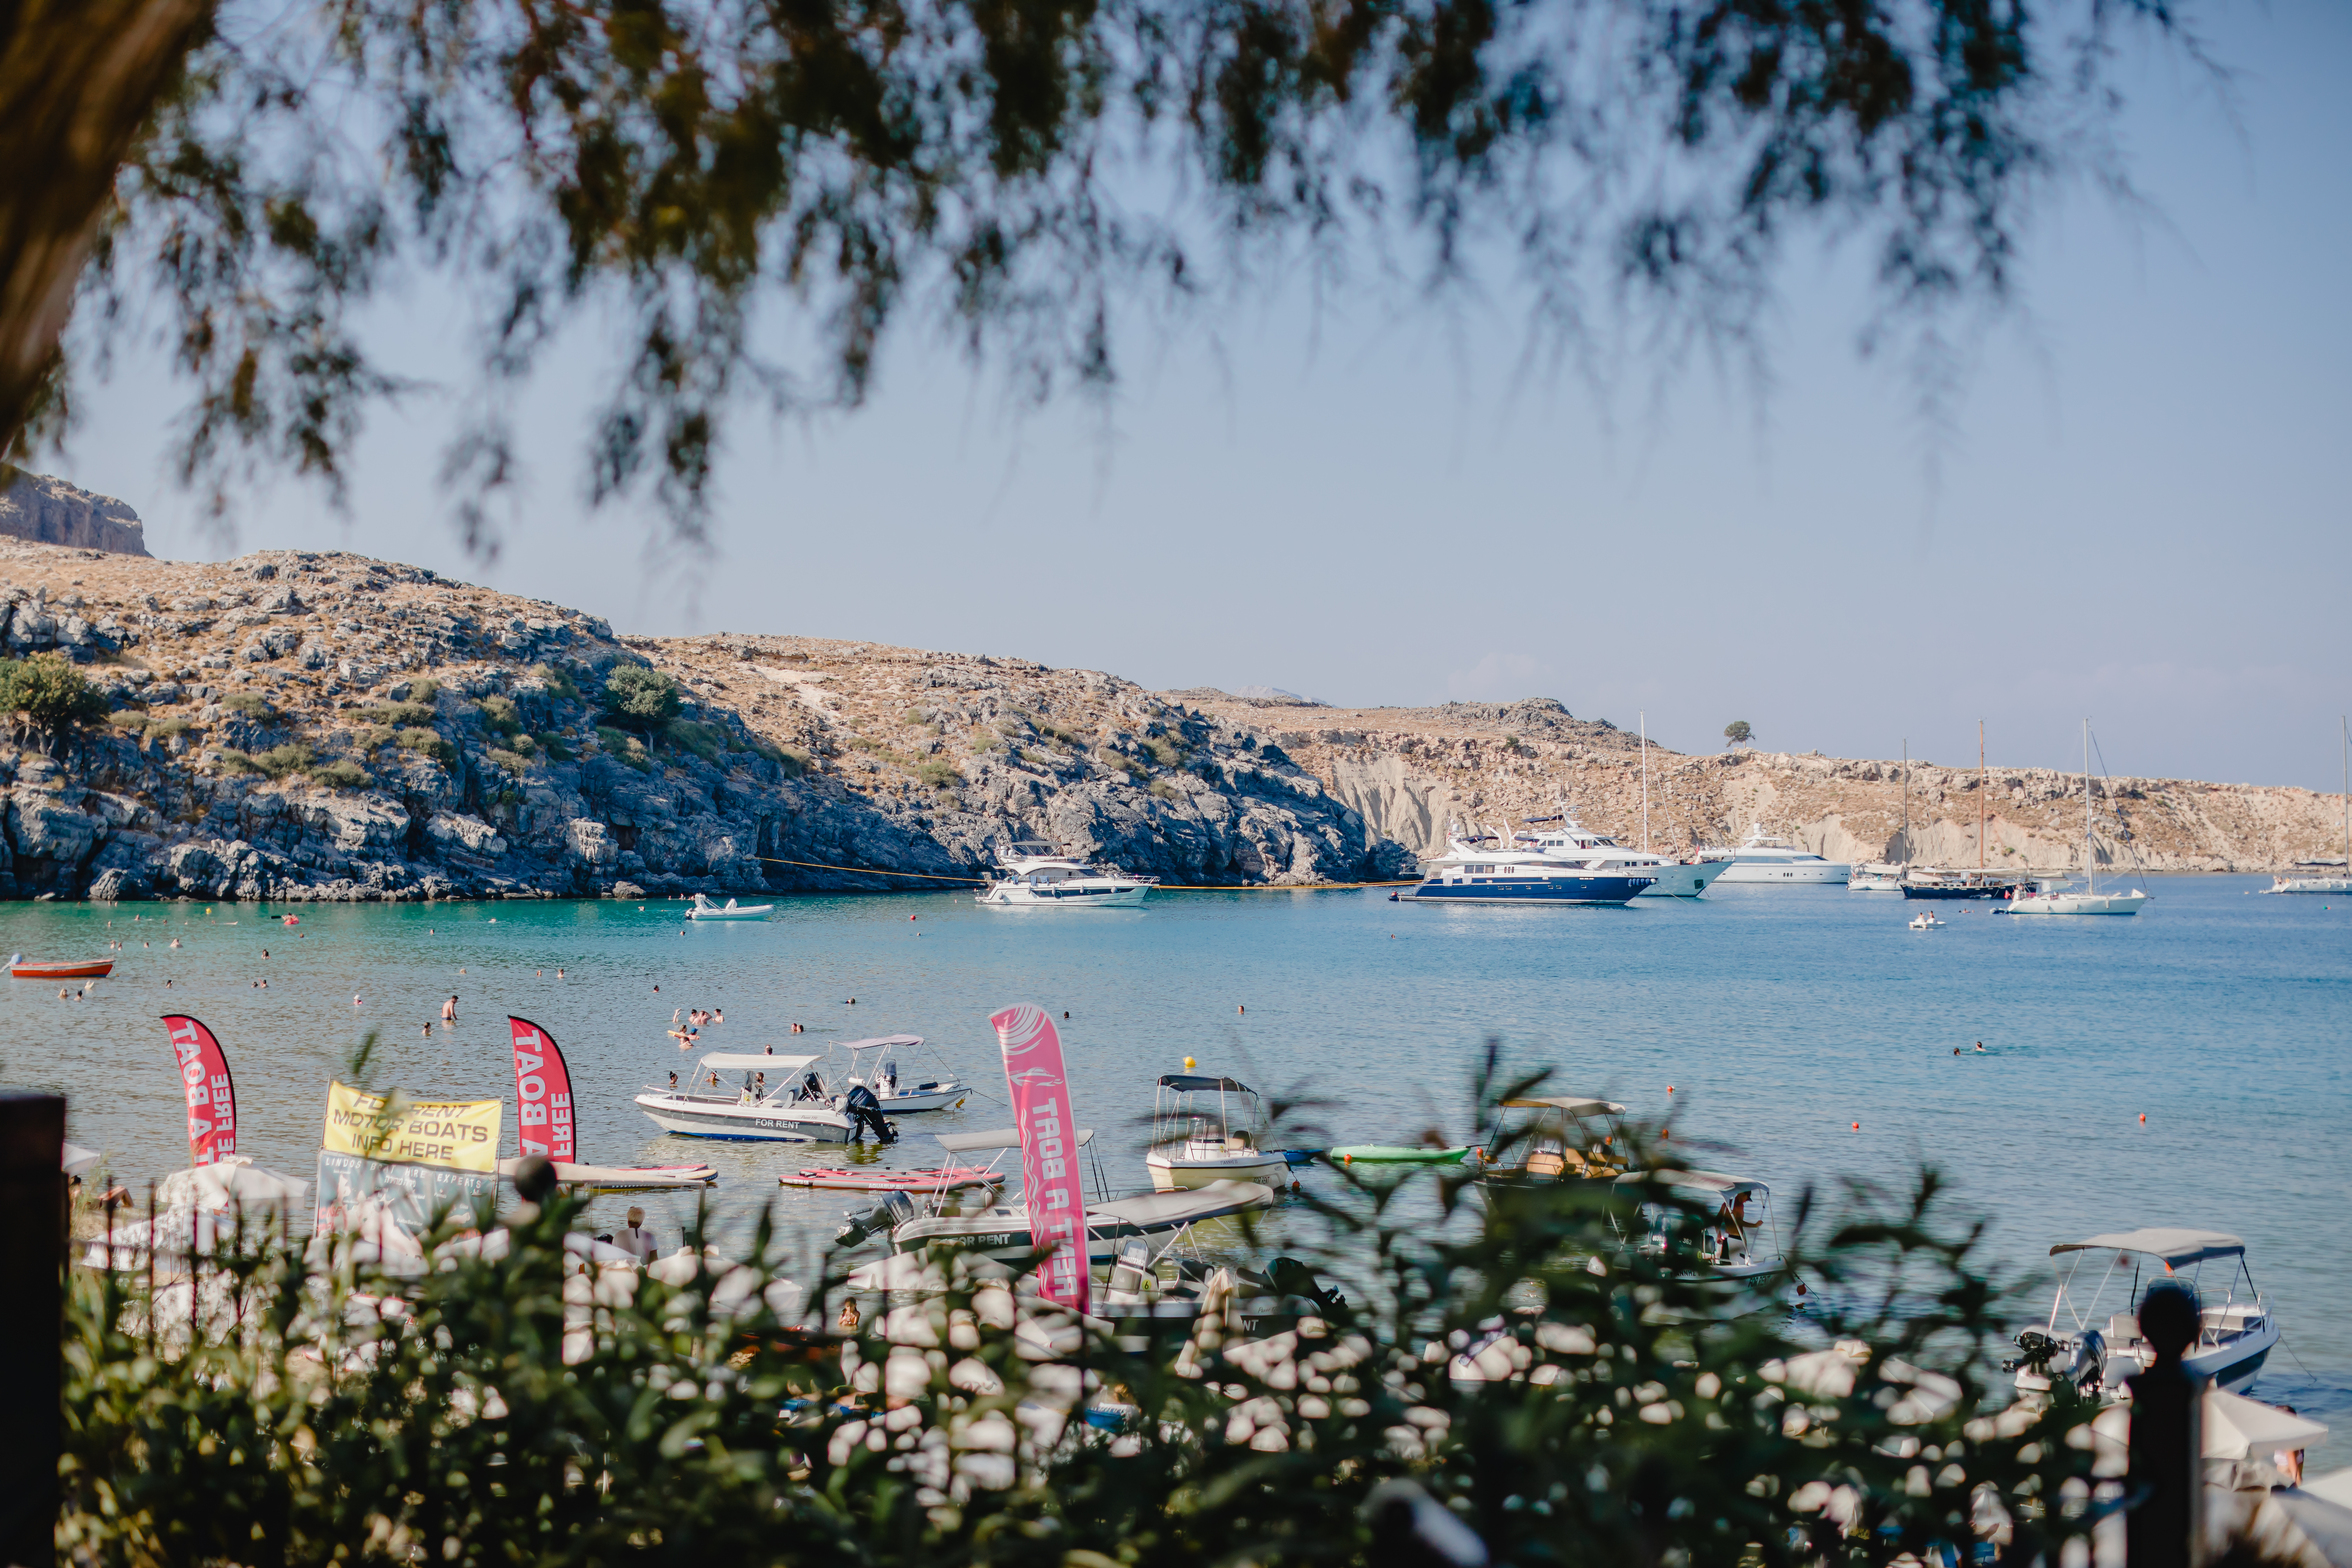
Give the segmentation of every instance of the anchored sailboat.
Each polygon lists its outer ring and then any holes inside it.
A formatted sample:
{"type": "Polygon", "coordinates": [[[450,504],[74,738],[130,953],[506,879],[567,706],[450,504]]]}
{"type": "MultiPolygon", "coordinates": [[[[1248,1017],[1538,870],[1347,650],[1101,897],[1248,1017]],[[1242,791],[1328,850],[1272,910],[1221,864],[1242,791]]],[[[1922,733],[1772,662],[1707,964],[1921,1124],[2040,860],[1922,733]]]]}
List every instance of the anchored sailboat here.
{"type": "Polygon", "coordinates": [[[2347,874],[2338,876],[2275,877],[2273,887],[2265,891],[2270,893],[2327,894],[2352,894],[2352,723],[2339,716],[2344,738],[2344,798],[2346,854],[2344,862],[2347,874]]]}
{"type": "Polygon", "coordinates": [[[2106,894],[2097,893],[2095,885],[2096,848],[2093,833],[2092,783],[2088,720],[2084,720],[2085,888],[2080,892],[2066,891],[2062,879],[2043,879],[2033,891],[2017,895],[2011,903],[2011,913],[2071,915],[2135,915],[2150,896],[2138,889],[2106,894]]]}

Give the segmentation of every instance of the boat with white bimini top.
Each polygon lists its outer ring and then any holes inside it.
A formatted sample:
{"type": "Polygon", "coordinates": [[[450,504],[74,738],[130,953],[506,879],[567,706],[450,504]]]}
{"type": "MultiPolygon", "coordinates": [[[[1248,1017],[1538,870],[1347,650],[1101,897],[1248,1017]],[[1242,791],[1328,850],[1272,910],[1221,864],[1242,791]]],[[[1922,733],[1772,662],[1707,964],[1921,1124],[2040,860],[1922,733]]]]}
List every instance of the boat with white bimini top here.
{"type": "Polygon", "coordinates": [[[795,1085],[790,1076],[820,1059],[814,1055],[792,1056],[744,1053],[709,1053],[697,1060],[694,1082],[686,1088],[651,1088],[635,1097],[635,1103],[663,1130],[684,1135],[732,1140],[850,1142],[860,1123],[822,1094],[811,1096],[804,1085],[795,1085]],[[743,1073],[741,1088],[731,1089],[717,1081],[719,1074],[743,1073]],[[754,1075],[772,1075],[763,1083],[754,1075]]]}
{"type": "Polygon", "coordinates": [[[1269,1125],[1261,1096],[1239,1081],[1221,1076],[1186,1073],[1164,1075],[1157,1081],[1151,1147],[1145,1161],[1155,1191],[1199,1188],[1220,1180],[1254,1181],[1276,1189],[1288,1183],[1288,1163],[1283,1153],[1265,1148],[1269,1125]]]}
{"type": "Polygon", "coordinates": [[[1901,893],[1906,869],[1899,865],[1875,864],[1869,866],[1853,868],[1846,883],[1850,891],[1901,893]]]}
{"type": "Polygon", "coordinates": [[[1706,1171],[1667,1169],[1627,1173],[1616,1178],[1620,1186],[1634,1192],[1652,1191],[1661,1195],[1641,1203],[1631,1236],[1637,1251],[1663,1256],[1679,1240],[1713,1275],[1737,1280],[1768,1276],[1785,1269],[1767,1185],[1757,1180],[1706,1171]]]}
{"type": "Polygon", "coordinates": [[[1524,825],[1541,831],[1514,833],[1512,843],[1556,861],[1590,871],[1608,870],[1627,871],[1653,879],[1638,897],[1695,897],[1721,874],[1729,861],[1719,858],[1683,862],[1619,843],[1613,836],[1587,829],[1566,812],[1553,817],[1526,819],[1524,825]]]}
{"type": "Polygon", "coordinates": [[[1082,859],[1055,853],[1049,845],[1022,843],[998,860],[1001,875],[976,898],[979,904],[992,907],[1037,906],[1092,908],[1128,908],[1142,905],[1158,878],[1130,875],[1114,867],[1095,866],[1082,859]]]}
{"type": "MultiPolygon", "coordinates": [[[[2345,858],[2341,859],[2305,859],[2296,863],[2298,868],[2327,869],[2342,868],[2352,873],[2352,721],[2339,717],[2343,741],[2345,858]]],[[[2273,894],[2352,894],[2352,875],[2275,876],[2273,887],[2263,891],[2273,894]]]]}
{"type": "Polygon", "coordinates": [[[1736,848],[1707,848],[1700,851],[1702,855],[1729,859],[1717,876],[1718,883],[1763,883],[1776,885],[1845,884],[1850,877],[1851,863],[1831,861],[1780,836],[1769,834],[1760,823],[1754,824],[1748,837],[1736,848]]]}
{"type": "Polygon", "coordinates": [[[1656,877],[1628,869],[1588,868],[1580,863],[1570,864],[1528,847],[1483,848],[1495,842],[1491,837],[1467,838],[1450,837],[1448,853],[1425,864],[1421,882],[1392,896],[1401,901],[1539,905],[1625,905],[1654,883],[1656,877]]]}
{"type": "Polygon", "coordinates": [[[700,921],[762,921],[775,909],[772,904],[742,906],[731,896],[723,906],[715,903],[706,895],[699,892],[693,895],[692,905],[686,913],[686,919],[700,921]]]}
{"type": "Polygon", "coordinates": [[[894,1115],[959,1109],[974,1091],[943,1067],[928,1078],[910,1078],[900,1072],[898,1057],[926,1048],[924,1037],[900,1034],[843,1042],[837,1048],[847,1053],[849,1066],[836,1082],[834,1073],[823,1074],[824,1093],[831,1095],[846,1093],[850,1087],[861,1085],[872,1091],[884,1114],[894,1115]]]}
{"type": "Polygon", "coordinates": [[[2089,728],[2087,719],[2084,724],[2084,889],[2072,892],[2072,884],[2056,878],[2038,878],[2033,888],[2014,895],[2009,912],[2013,914],[2084,915],[2134,915],[2149,901],[2149,895],[2139,888],[2101,894],[2096,889],[2097,846],[2094,838],[2089,728]]]}
{"type": "Polygon", "coordinates": [[[2147,1289],[2159,1284],[2187,1285],[2200,1302],[2199,1334],[2183,1358],[2187,1372],[2231,1390],[2252,1381],[2281,1336],[2277,1321],[2247,1269],[2242,1239],[2231,1234],[2164,1226],[2100,1235],[2052,1246],[2051,1257],[2071,1255],[2045,1325],[2016,1336],[2021,1356],[2007,1363],[2022,1394],[2045,1394],[2062,1377],[2086,1397],[2125,1398],[2124,1378],[2153,1364],[2154,1352],[2141,1336],[2137,1312],[2147,1289]],[[2080,1266],[2104,1253],[2109,1260],[2086,1300],[2075,1289],[2080,1266]],[[2110,1285],[2121,1279],[2119,1311],[2101,1317],[2101,1307],[2110,1285]],[[2217,1275],[2219,1302],[2201,1276],[2209,1270],[2217,1275]]]}
{"type": "Polygon", "coordinates": [[[1517,1097],[1500,1102],[1495,1126],[1479,1147],[1477,1156],[1484,1181],[1497,1184],[1617,1178],[1626,1171],[1629,1147],[1622,1123],[1625,1105],[1573,1093],[1517,1097]],[[1512,1110],[1532,1113],[1525,1117],[1507,1116],[1512,1110]]]}

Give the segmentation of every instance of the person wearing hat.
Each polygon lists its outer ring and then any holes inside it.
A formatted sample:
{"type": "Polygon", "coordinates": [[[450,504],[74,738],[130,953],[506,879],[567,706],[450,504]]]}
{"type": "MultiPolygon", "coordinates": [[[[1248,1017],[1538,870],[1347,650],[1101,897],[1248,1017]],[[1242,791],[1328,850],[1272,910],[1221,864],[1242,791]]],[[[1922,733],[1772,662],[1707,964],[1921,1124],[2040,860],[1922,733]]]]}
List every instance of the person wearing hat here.
{"type": "Polygon", "coordinates": [[[631,1207],[626,1214],[627,1224],[614,1235],[614,1244],[635,1256],[641,1266],[658,1254],[654,1234],[643,1226],[644,1212],[641,1207],[631,1207]]]}

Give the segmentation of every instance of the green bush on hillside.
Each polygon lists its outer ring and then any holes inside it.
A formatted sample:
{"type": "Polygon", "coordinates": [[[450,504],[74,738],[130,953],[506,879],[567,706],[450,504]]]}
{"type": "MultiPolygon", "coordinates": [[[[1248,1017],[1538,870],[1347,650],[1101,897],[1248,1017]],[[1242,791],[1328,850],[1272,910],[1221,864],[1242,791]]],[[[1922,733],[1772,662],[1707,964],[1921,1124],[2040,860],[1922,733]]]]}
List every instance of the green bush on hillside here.
{"type": "Polygon", "coordinates": [[[933,758],[922,762],[914,769],[914,776],[918,783],[935,790],[951,790],[962,782],[962,774],[953,764],[943,759],[933,758]]]}
{"type": "Polygon", "coordinates": [[[38,734],[51,742],[65,738],[80,728],[106,720],[110,703],[67,659],[55,654],[37,654],[23,658],[0,658],[0,715],[5,715],[20,740],[38,734]]]}
{"type": "Polygon", "coordinates": [[[644,665],[624,664],[616,666],[607,676],[603,698],[604,711],[616,726],[654,734],[682,713],[682,700],[676,683],[667,676],[644,665]]]}
{"type": "Polygon", "coordinates": [[[541,663],[532,667],[530,673],[541,681],[547,688],[550,695],[563,700],[576,700],[579,696],[579,689],[568,671],[561,666],[550,663],[541,663]]]}
{"type": "Polygon", "coordinates": [[[256,721],[266,721],[275,717],[277,710],[267,697],[257,692],[246,691],[227,694],[218,699],[221,707],[228,711],[256,721]]]}
{"type": "Polygon", "coordinates": [[[520,733],[523,727],[521,719],[513,700],[496,694],[481,698],[478,706],[486,727],[501,736],[511,737],[520,733]]]}
{"type": "MultiPolygon", "coordinates": [[[[1814,1295],[1792,1315],[1784,1278],[1726,1279],[1699,1252],[1721,1209],[1664,1179],[1473,1186],[1471,1173],[1369,1177],[1326,1169],[1316,1202],[1234,1222],[1246,1246],[1280,1245],[1281,1322],[1173,1325],[1145,1350],[1044,1319],[1053,1361],[1010,1330],[1013,1296],[979,1272],[944,1267],[949,1289],[895,1317],[893,1347],[875,1310],[843,1327],[844,1258],[786,1247],[767,1219],[726,1247],[729,1305],[713,1305],[713,1270],[680,1287],[623,1270],[582,1275],[563,1245],[583,1206],[565,1195],[512,1219],[501,1257],[474,1246],[410,1278],[261,1243],[212,1258],[195,1333],[169,1327],[151,1342],[142,1269],[75,1270],[68,1307],[61,1556],[93,1568],[172,1563],[850,1563],[862,1568],[1164,1568],[1239,1562],[1354,1568],[1372,1549],[1374,1488],[1410,1480],[1479,1538],[1493,1563],[1859,1568],[1973,1558],[1980,1509],[2006,1517],[2026,1562],[2085,1532],[2091,1408],[2060,1389],[2047,1411],[1986,1418],[2011,1299],[1976,1259],[1977,1228],[1952,1220],[1932,1174],[1899,1200],[1856,1186],[1830,1219],[1794,1204],[1782,1240],[1814,1295]],[[1649,1231],[1636,1201],[1656,1206],[1655,1247],[1627,1245],[1649,1231]],[[1085,1386],[1104,1424],[1069,1413],[1085,1386]]],[[[422,1239],[429,1249],[494,1220],[460,1212],[422,1239]]],[[[1500,1092],[1466,1109],[1487,1126],[1500,1092]]],[[[718,1240],[695,1226],[685,1256],[718,1240]]]]}
{"type": "Polygon", "coordinates": [[[310,771],[310,777],[314,783],[337,790],[352,790],[371,788],[374,782],[373,777],[356,763],[346,758],[340,758],[310,771]]]}
{"type": "Polygon", "coordinates": [[[433,704],[411,700],[406,702],[378,704],[360,711],[360,716],[373,724],[395,728],[427,727],[433,724],[437,715],[433,704]]]}
{"type": "Polygon", "coordinates": [[[400,749],[428,757],[446,767],[453,766],[457,759],[457,749],[434,729],[413,727],[398,730],[396,739],[400,749]]]}

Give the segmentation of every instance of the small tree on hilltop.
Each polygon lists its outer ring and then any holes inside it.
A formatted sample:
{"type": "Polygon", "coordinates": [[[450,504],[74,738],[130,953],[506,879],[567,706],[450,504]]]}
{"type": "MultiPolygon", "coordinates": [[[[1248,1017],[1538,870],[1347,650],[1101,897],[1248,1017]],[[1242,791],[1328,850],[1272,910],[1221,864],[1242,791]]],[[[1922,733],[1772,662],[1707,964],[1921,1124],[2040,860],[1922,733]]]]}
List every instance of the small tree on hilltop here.
{"type": "Polygon", "coordinates": [[[646,666],[620,665],[607,678],[604,694],[604,709],[616,725],[652,734],[680,715],[682,705],[676,684],[668,677],[646,666]]]}
{"type": "Polygon", "coordinates": [[[1752,737],[1752,728],[1748,721],[1736,720],[1726,726],[1723,732],[1727,745],[1736,746],[1749,743],[1752,737]]]}
{"type": "Polygon", "coordinates": [[[44,739],[44,750],[53,750],[55,741],[81,726],[104,720],[109,710],[108,700],[65,659],[51,653],[18,660],[0,660],[0,713],[7,713],[17,739],[28,740],[37,733],[44,739]]]}

